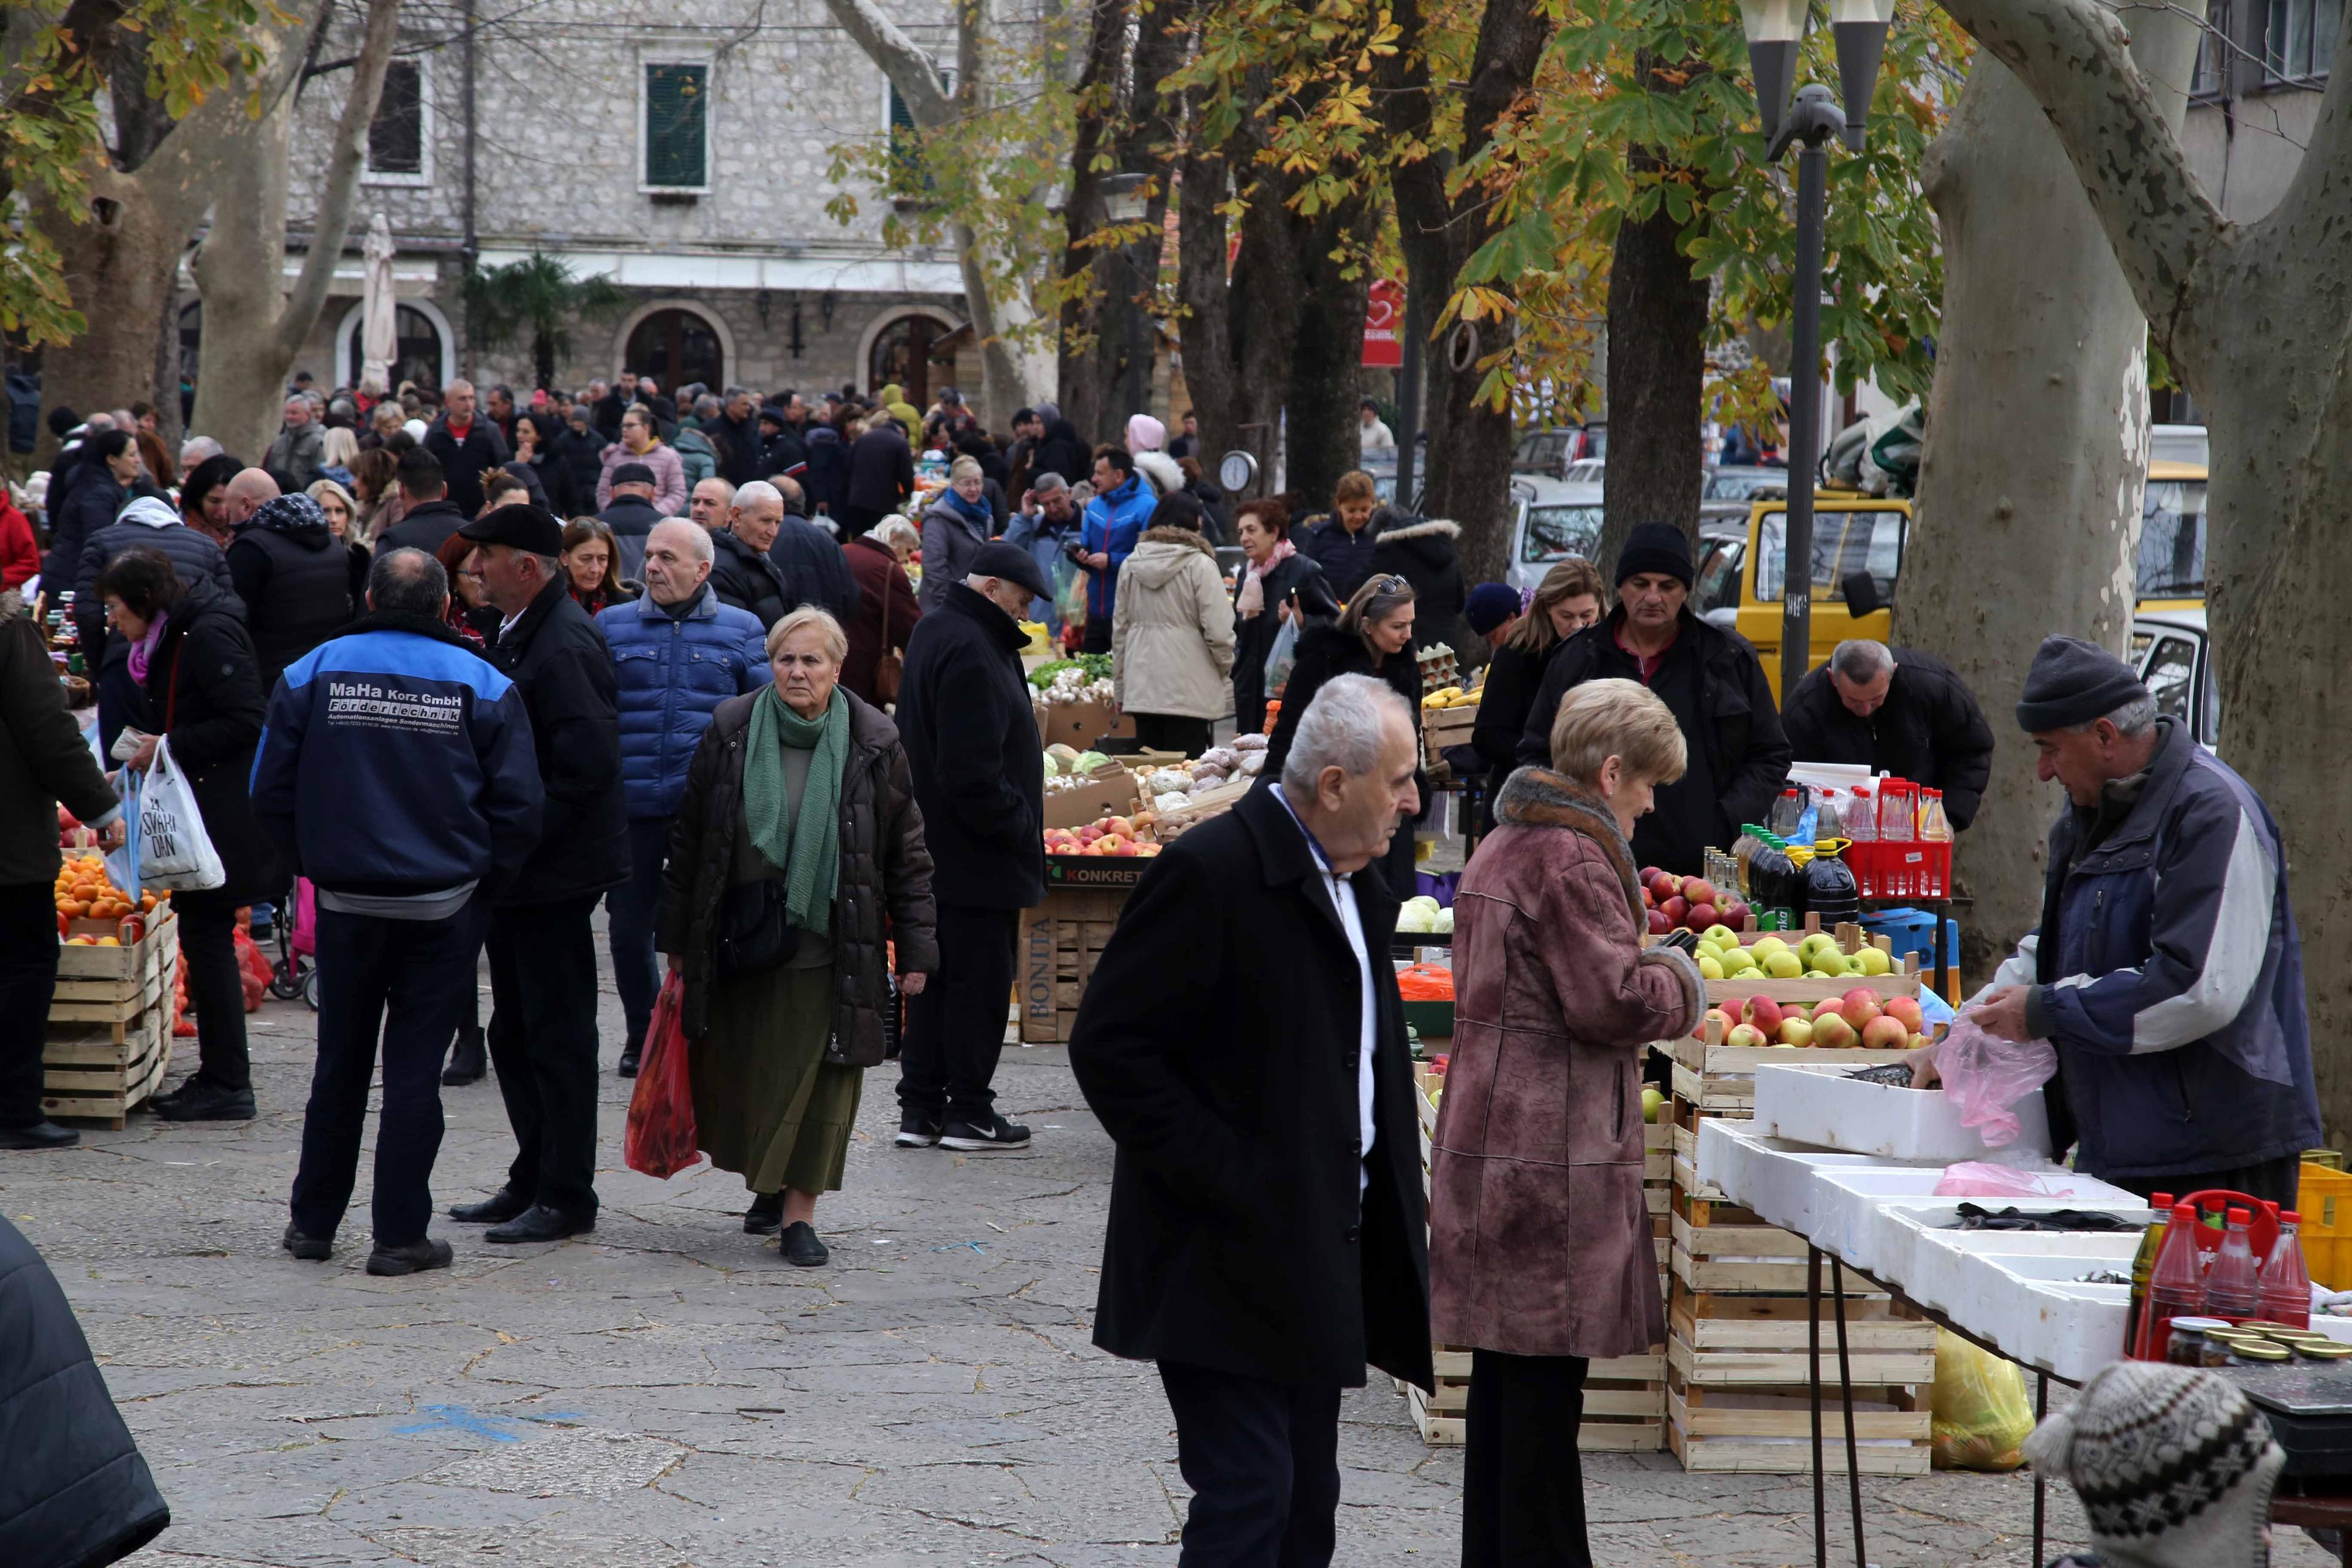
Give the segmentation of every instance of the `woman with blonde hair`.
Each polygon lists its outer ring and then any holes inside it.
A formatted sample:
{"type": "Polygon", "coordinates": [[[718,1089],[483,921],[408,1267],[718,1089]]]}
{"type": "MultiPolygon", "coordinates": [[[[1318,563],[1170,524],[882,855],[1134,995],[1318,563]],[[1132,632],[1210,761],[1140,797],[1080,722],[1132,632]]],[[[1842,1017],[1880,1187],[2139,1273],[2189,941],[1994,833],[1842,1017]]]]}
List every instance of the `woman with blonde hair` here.
{"type": "Polygon", "coordinates": [[[321,440],[321,474],[347,487],[352,479],[352,465],[358,457],[360,449],[356,432],[342,426],[330,426],[324,431],[321,440]]]}
{"type": "Polygon", "coordinates": [[[1568,638],[1600,622],[1604,589],[1597,568],[1584,558],[1570,556],[1552,566],[1538,584],[1528,609],[1488,665],[1472,743],[1492,768],[1492,782],[1498,787],[1512,769],[1528,715],[1550,659],[1568,638]]]}
{"type": "Polygon", "coordinates": [[[672,832],[656,930],[670,969],[684,975],[683,1019],[699,1142],[718,1168],[741,1173],[754,1199],[742,1222],[749,1234],[781,1234],[782,1255],[795,1267],[820,1267],[829,1255],[812,1226],[818,1194],[841,1187],[866,1069],[885,1060],[884,1012],[896,1006],[889,977],[893,951],[902,990],[918,994],[938,964],[930,860],[897,724],[838,682],[847,638],[831,614],[804,605],[779,618],[765,637],[773,683],[719,704],[694,755],[672,832]]]}
{"type": "Polygon", "coordinates": [[[1473,855],[1454,900],[1456,1030],[1431,1157],[1432,1337],[1474,1352],[1466,1413],[1462,1562],[1467,1568],[1591,1563],[1576,1443],[1590,1361],[1645,1353],[1664,1336],[1657,1272],[1644,1197],[1641,1060],[1645,1041],[1685,1036],[1705,1012],[1704,984],[1694,961],[1674,946],[1643,949],[1644,914],[1630,837],[1658,785],[1683,776],[1687,750],[1672,710],[1638,681],[1604,678],[1574,688],[1561,703],[1550,732],[1551,768],[1522,767],[1502,787],[1496,827],[1473,855]]]}
{"type": "Polygon", "coordinates": [[[354,537],[359,509],[355,499],[344,486],[330,478],[320,478],[304,491],[318,505],[335,541],[346,548],[350,563],[350,591],[355,614],[365,614],[365,584],[373,555],[367,545],[354,537]]]}

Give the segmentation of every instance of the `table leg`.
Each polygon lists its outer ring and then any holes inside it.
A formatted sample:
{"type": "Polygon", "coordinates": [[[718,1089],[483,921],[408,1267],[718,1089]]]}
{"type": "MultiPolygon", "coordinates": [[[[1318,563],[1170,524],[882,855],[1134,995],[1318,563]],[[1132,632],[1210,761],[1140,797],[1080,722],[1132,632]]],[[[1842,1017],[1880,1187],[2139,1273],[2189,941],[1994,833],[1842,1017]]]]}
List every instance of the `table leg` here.
{"type": "MultiPolygon", "coordinates": [[[[2044,1472],[2035,1466],[2033,1475],[2032,1516],[2032,1552],[2030,1568],[2042,1568],[2045,1550],[2045,1511],[2046,1480],[2044,1472]]],[[[2035,1414],[2037,1426],[2047,1415],[2049,1379],[2047,1373],[2037,1373],[2037,1384],[2035,1414]]]]}
{"type": "Polygon", "coordinates": [[[1842,1263],[1832,1255],[1831,1270],[1841,1389],[1842,1411],[1845,1426],[1845,1445],[1857,1568],[1869,1568],[1864,1550],[1863,1505],[1858,1460],[1858,1446],[1842,1279],[1842,1263]]]}
{"type": "Polygon", "coordinates": [[[1820,1363],[1821,1352],[1820,1324],[1822,1251],[1808,1245],[1808,1276],[1809,1374],[1811,1413],[1811,1447],[1816,1568],[1827,1568],[1825,1479],[1823,1472],[1824,1456],[1822,1406],[1823,1392],[1820,1363]]]}

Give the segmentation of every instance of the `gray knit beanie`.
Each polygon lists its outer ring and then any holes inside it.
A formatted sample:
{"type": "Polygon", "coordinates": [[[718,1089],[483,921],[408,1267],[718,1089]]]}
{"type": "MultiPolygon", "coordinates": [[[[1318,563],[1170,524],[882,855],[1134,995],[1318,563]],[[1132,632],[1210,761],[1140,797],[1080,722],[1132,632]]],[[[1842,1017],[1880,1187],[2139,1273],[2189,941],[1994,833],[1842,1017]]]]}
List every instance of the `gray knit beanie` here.
{"type": "Polygon", "coordinates": [[[2016,710],[2018,723],[2030,734],[2087,724],[2134,700],[2149,697],[2149,691],[2132,669],[2103,647],[2079,638],[2053,635],[2043,638],[2031,665],[2016,710]]]}
{"type": "Polygon", "coordinates": [[[2270,1497],[2285,1458],[2263,1415],[2234,1385],[2209,1370],[2128,1361],[2111,1363],[2095,1375],[2071,1407],[2042,1421],[2023,1447],[2029,1464],[2074,1484],[2088,1519],[2096,1552],[2108,1568],[2265,1568],[2270,1561],[2266,1523],[2270,1497]]]}

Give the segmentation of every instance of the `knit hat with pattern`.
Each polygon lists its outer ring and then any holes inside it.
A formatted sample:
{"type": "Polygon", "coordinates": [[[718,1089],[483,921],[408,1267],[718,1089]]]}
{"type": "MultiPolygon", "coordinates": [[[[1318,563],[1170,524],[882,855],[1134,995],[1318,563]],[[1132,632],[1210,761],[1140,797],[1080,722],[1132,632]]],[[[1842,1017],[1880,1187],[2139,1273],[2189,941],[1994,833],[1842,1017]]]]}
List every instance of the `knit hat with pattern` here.
{"type": "Polygon", "coordinates": [[[2109,1568],[2265,1568],[2270,1562],[2265,1524],[2270,1497],[2285,1458],[2260,1411],[2229,1382],[2209,1371],[2160,1363],[2119,1361],[2095,1373],[2071,1408],[2045,1419],[2024,1445],[2027,1461],[2074,1484],[2084,1506],[2097,1552],[2109,1568]]]}

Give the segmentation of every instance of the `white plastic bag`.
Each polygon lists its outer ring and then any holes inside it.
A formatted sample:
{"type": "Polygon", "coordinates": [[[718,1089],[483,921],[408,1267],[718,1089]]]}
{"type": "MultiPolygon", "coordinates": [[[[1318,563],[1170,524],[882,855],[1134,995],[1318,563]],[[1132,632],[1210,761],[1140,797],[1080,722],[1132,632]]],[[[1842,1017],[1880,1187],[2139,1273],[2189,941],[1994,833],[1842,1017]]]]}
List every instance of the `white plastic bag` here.
{"type": "Polygon", "coordinates": [[[1285,618],[1276,635],[1265,660],[1264,689],[1269,698],[1279,698],[1285,689],[1295,662],[1298,637],[1298,617],[1295,615],[1285,618]]]}
{"type": "Polygon", "coordinates": [[[105,864],[112,884],[136,897],[142,888],[139,821],[142,776],[134,771],[124,768],[117,781],[122,795],[124,841],[121,847],[105,855],[105,864]]]}
{"type": "Polygon", "coordinates": [[[177,765],[166,738],[158,740],[152,767],[142,787],[138,824],[140,871],[146,889],[196,892],[219,887],[226,881],[225,868],[207,833],[191,784],[177,765]]]}

